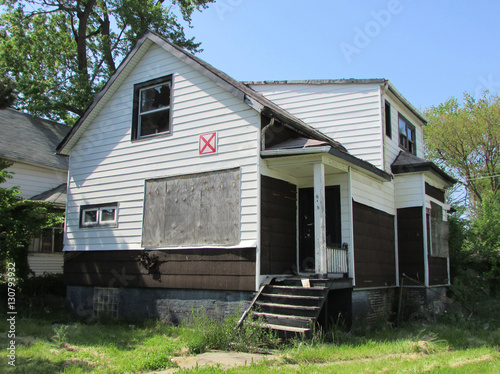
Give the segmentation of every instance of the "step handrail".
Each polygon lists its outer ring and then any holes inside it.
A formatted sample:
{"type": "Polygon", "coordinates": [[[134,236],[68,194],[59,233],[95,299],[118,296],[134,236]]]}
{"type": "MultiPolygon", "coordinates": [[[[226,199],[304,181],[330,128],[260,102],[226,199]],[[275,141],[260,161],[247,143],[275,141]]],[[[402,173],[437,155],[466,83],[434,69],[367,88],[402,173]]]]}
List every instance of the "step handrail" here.
{"type": "Polygon", "coordinates": [[[260,288],[259,290],[253,299],[250,305],[244,312],[237,325],[234,329],[235,330],[241,327],[244,321],[250,312],[258,298],[266,286],[270,284],[273,279],[272,277],[267,277],[263,283],[262,283],[260,288]]]}

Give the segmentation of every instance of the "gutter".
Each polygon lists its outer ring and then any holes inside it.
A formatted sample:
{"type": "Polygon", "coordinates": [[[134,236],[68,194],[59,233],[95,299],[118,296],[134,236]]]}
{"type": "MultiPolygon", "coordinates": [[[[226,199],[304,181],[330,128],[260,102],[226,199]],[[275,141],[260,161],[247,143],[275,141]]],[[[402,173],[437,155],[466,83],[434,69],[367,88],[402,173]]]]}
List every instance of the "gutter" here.
{"type": "Polygon", "coordinates": [[[384,92],[388,90],[395,96],[420,120],[426,125],[428,123],[428,119],[414,106],[401,94],[389,80],[387,80],[384,86],[384,92]]]}

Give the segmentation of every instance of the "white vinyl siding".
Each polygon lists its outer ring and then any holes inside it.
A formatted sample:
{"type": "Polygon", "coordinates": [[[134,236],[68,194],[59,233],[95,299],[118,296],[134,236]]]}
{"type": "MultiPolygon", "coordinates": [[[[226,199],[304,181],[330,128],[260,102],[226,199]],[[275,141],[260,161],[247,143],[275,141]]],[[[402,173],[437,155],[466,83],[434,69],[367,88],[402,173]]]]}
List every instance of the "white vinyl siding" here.
{"type": "Polygon", "coordinates": [[[263,85],[252,85],[253,89],[259,92],[294,115],[342,144],[352,155],[369,162],[378,167],[383,168],[382,151],[383,146],[380,89],[379,84],[286,84],[282,85],[274,84],[265,84],[263,85]]]}
{"type": "Polygon", "coordinates": [[[413,125],[415,126],[416,132],[416,156],[424,159],[423,130],[423,124],[421,120],[416,117],[413,113],[404,106],[390,94],[386,93],[383,98],[383,103],[385,99],[390,103],[391,107],[392,138],[385,136],[384,144],[385,154],[385,171],[391,171],[390,167],[402,149],[399,145],[399,134],[398,119],[400,114],[405,118],[413,125]]]}
{"type": "Polygon", "coordinates": [[[50,274],[63,274],[63,266],[64,262],[63,253],[29,253],[28,256],[28,264],[30,268],[35,274],[35,276],[40,276],[45,273],[50,274]]]}
{"type": "Polygon", "coordinates": [[[141,249],[145,180],[236,168],[241,168],[241,221],[240,246],[255,246],[257,239],[257,202],[260,118],[259,114],[216,84],[163,49],[154,44],[135,67],[91,124],[71,152],[70,161],[69,198],[66,219],[66,232],[65,250],[104,250],[141,249]],[[139,83],[172,73],[172,122],[170,135],[131,141],[133,85],[139,83]],[[118,226],[114,228],[103,227],[92,230],[79,229],[79,206],[118,202],[120,207],[118,226]],[[199,135],[218,131],[218,153],[201,157],[198,153],[199,135]]]}
{"type": "Polygon", "coordinates": [[[67,172],[65,171],[53,169],[16,162],[6,171],[14,172],[13,178],[8,180],[2,184],[2,188],[10,188],[14,186],[19,186],[22,192],[20,196],[24,198],[29,198],[52,189],[66,182],[67,180],[67,172]]]}
{"type": "Polygon", "coordinates": [[[425,182],[423,173],[417,173],[413,174],[395,175],[394,179],[394,183],[396,191],[396,207],[397,209],[410,207],[423,206],[425,201],[425,182]]]}
{"type": "Polygon", "coordinates": [[[381,182],[357,171],[353,170],[352,173],[352,192],[353,200],[357,202],[377,209],[392,215],[396,215],[396,208],[394,202],[394,184],[390,182],[381,182]]]}

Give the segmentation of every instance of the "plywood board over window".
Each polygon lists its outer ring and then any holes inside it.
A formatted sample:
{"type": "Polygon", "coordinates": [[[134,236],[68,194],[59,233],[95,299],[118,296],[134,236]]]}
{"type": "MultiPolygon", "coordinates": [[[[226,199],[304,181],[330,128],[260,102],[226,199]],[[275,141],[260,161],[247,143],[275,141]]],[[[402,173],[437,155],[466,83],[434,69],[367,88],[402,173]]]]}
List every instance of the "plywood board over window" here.
{"type": "Polygon", "coordinates": [[[142,245],[146,248],[155,248],[181,246],[235,245],[239,243],[240,235],[240,169],[235,169],[226,170],[146,181],[143,227],[143,236],[142,245]]]}
{"type": "Polygon", "coordinates": [[[438,257],[443,257],[445,258],[449,256],[449,248],[448,244],[449,232],[449,226],[448,222],[443,220],[443,210],[441,206],[432,202],[431,201],[430,224],[431,252],[431,256],[438,257]]]}

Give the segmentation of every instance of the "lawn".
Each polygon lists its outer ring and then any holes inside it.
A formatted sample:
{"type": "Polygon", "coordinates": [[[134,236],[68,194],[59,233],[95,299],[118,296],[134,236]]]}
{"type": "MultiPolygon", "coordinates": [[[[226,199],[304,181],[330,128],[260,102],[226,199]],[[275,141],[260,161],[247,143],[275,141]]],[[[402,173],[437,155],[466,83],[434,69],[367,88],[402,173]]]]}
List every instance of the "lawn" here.
{"type": "MultiPolygon", "coordinates": [[[[270,352],[269,358],[261,362],[227,370],[227,373],[464,373],[500,373],[500,327],[498,323],[498,309],[493,305],[491,317],[408,324],[397,328],[386,326],[348,332],[337,329],[315,336],[311,340],[280,341],[271,334],[264,334],[253,327],[237,332],[233,328],[237,316],[222,323],[208,320],[200,314],[191,325],[174,326],[155,321],[137,323],[105,321],[91,323],[75,320],[61,313],[19,313],[15,326],[15,367],[8,365],[9,359],[5,353],[10,343],[8,336],[10,326],[5,317],[0,325],[0,343],[3,353],[0,358],[0,372],[11,373],[144,373],[177,367],[171,359],[177,356],[194,355],[209,349],[270,352]]],[[[200,367],[190,370],[182,370],[178,372],[213,373],[224,372],[220,367],[200,367]]]]}

